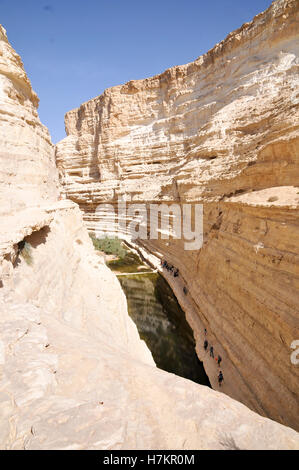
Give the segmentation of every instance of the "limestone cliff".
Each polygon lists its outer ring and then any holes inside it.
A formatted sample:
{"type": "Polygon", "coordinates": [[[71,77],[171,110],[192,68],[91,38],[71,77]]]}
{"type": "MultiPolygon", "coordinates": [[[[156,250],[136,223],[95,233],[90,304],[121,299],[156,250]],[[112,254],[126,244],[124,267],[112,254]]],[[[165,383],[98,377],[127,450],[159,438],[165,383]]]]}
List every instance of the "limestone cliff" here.
{"type": "Polygon", "coordinates": [[[54,154],[54,147],[51,141],[48,130],[41,124],[37,111],[39,100],[36,94],[32,89],[30,82],[24,70],[21,59],[8,42],[5,29],[1,25],[0,32],[0,139],[1,143],[0,152],[0,214],[10,214],[14,211],[20,210],[30,206],[37,206],[45,202],[58,200],[58,180],[54,154]]]}
{"type": "Polygon", "coordinates": [[[31,88],[19,58],[10,47],[1,29],[1,97],[1,131],[5,137],[1,144],[0,165],[3,177],[0,184],[1,192],[8,198],[1,202],[0,219],[0,280],[0,449],[202,449],[279,449],[299,449],[298,432],[257,415],[241,404],[224,395],[155,368],[150,352],[139,338],[136,327],[127,314],[125,297],[116,278],[96,254],[83,224],[79,207],[71,201],[58,200],[58,182],[53,160],[52,145],[46,131],[39,122],[36,111],[37,99],[31,88]]]}
{"type": "Polygon", "coordinates": [[[148,240],[143,242],[144,254],[157,266],[162,257],[180,269],[179,281],[165,273],[177,296],[195,333],[198,355],[202,359],[213,387],[218,388],[216,363],[203,352],[203,329],[207,328],[209,342],[222,357],[225,382],[222,390],[262,414],[299,429],[298,385],[299,369],[290,362],[290,344],[299,337],[298,319],[299,285],[298,243],[299,229],[299,175],[298,128],[299,124],[298,67],[299,42],[298,37],[299,5],[296,0],[276,0],[268,10],[258,15],[194,62],[169,69],[160,75],[114,87],[65,115],[67,137],[57,145],[56,156],[62,184],[68,197],[80,205],[88,228],[95,231],[102,215],[95,211],[100,202],[116,203],[117,197],[123,195],[135,202],[202,202],[204,206],[204,245],[200,251],[185,251],[181,240],[148,240]],[[188,286],[188,296],[183,294],[183,286],[188,286]]]}

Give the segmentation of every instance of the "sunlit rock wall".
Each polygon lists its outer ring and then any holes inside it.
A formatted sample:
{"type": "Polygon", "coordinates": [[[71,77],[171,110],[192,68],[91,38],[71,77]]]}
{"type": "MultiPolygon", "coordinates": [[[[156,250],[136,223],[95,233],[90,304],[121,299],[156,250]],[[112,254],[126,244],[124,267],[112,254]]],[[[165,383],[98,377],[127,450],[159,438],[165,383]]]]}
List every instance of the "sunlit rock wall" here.
{"type": "Polygon", "coordinates": [[[24,70],[21,59],[8,42],[5,30],[0,24],[0,143],[0,204],[1,214],[7,215],[30,206],[35,206],[57,200],[59,192],[58,187],[58,176],[55,164],[54,149],[47,128],[42,125],[39,119],[37,111],[39,100],[36,94],[32,89],[30,82],[24,70]]]}
{"type": "Polygon", "coordinates": [[[258,15],[194,62],[169,69],[160,75],[114,87],[66,114],[65,121],[68,136],[57,145],[56,156],[62,184],[68,197],[80,204],[88,229],[97,231],[102,213],[96,210],[100,203],[116,204],[118,197],[122,196],[134,202],[200,202],[204,204],[204,245],[200,251],[185,251],[183,241],[146,240],[141,242],[157,261],[163,258],[180,269],[179,280],[165,273],[185,310],[196,336],[198,356],[202,359],[212,384],[217,389],[217,364],[202,348],[204,339],[203,330],[207,328],[209,342],[223,358],[222,365],[225,380],[222,390],[260,413],[298,428],[298,368],[290,362],[292,340],[299,339],[298,318],[299,288],[298,242],[299,166],[298,137],[298,61],[299,43],[298,39],[299,3],[294,0],[278,0],[266,11],[258,15]],[[183,286],[188,287],[188,295],[183,294],[183,286]]]}
{"type": "Polygon", "coordinates": [[[228,397],[157,369],[149,351],[139,337],[136,327],[128,315],[125,297],[116,278],[105,265],[101,256],[96,255],[83,222],[80,210],[72,201],[58,200],[59,186],[53,158],[53,148],[46,130],[39,122],[36,109],[38,99],[32,90],[19,58],[8,43],[3,29],[1,29],[0,88],[0,123],[1,141],[0,146],[1,192],[0,219],[0,449],[168,449],[299,448],[298,434],[294,431],[257,415],[228,397]]]}

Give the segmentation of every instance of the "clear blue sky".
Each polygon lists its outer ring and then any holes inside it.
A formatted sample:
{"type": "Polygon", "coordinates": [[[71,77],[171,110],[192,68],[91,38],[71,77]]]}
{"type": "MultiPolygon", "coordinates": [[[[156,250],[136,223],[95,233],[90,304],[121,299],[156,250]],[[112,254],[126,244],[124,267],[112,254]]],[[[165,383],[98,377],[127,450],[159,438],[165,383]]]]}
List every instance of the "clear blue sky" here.
{"type": "Polygon", "coordinates": [[[21,56],[32,84],[40,99],[39,114],[42,122],[49,128],[54,144],[65,136],[64,125],[64,114],[69,110],[79,106],[83,102],[102,93],[105,88],[124,83],[132,79],[139,79],[151,76],[162,72],[167,68],[192,61],[224,38],[230,32],[250,20],[257,14],[270,6],[272,0],[44,0],[0,0],[0,22],[6,29],[10,42],[21,56]]]}

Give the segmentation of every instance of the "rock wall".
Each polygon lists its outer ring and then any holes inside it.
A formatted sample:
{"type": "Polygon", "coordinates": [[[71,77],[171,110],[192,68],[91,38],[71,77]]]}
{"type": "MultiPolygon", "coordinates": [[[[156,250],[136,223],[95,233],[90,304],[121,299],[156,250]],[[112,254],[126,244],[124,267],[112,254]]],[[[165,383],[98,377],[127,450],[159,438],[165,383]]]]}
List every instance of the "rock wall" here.
{"type": "Polygon", "coordinates": [[[140,242],[140,250],[157,266],[162,257],[180,269],[180,277],[176,280],[164,272],[185,311],[196,337],[198,355],[203,361],[213,387],[217,389],[217,364],[203,350],[203,329],[207,328],[209,341],[223,358],[222,367],[225,379],[222,391],[262,414],[298,429],[298,368],[290,362],[291,342],[299,337],[298,307],[299,295],[298,234],[299,175],[298,127],[299,123],[298,68],[299,39],[298,34],[299,6],[296,0],[276,0],[268,10],[258,15],[194,62],[169,69],[160,75],[114,87],[66,114],[65,121],[67,137],[56,146],[56,157],[62,184],[68,197],[80,205],[88,228],[93,231],[100,227],[102,216],[96,209],[100,203],[116,204],[119,195],[133,202],[195,202],[204,204],[204,245],[200,251],[186,251],[181,240],[147,240],[140,242]],[[183,286],[188,287],[188,296],[183,294],[183,286]]]}
{"type": "Polygon", "coordinates": [[[5,29],[1,25],[0,30],[0,137],[1,144],[0,153],[0,201],[1,215],[8,215],[15,211],[45,203],[57,200],[59,194],[57,169],[55,164],[54,147],[51,141],[48,130],[40,122],[37,111],[39,100],[36,94],[32,89],[30,82],[24,70],[21,59],[8,42],[5,29]]]}
{"type": "Polygon", "coordinates": [[[77,205],[68,200],[58,200],[59,187],[53,162],[52,145],[38,119],[35,106],[36,100],[17,55],[13,52],[2,30],[2,50],[10,53],[2,55],[3,81],[0,91],[5,103],[0,106],[1,116],[6,116],[1,125],[6,139],[0,154],[0,163],[3,170],[0,189],[10,203],[9,207],[1,201],[0,221],[0,449],[248,449],[299,449],[298,433],[268,419],[262,418],[239,403],[224,395],[162,371],[156,368],[149,351],[138,335],[136,327],[127,314],[126,300],[117,280],[94,250],[77,205]],[[7,89],[12,97],[21,91],[27,99],[18,104],[6,96],[7,89]],[[10,153],[14,135],[20,136],[15,141],[16,153],[10,153]],[[11,170],[5,173],[8,159],[11,170]],[[31,119],[20,119],[31,114],[31,119]]]}

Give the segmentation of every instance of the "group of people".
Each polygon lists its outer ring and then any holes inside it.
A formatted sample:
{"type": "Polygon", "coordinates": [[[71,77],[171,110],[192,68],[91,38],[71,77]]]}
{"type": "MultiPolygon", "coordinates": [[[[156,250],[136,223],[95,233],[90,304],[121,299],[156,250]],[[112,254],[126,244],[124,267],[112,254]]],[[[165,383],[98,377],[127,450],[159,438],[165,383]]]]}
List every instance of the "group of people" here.
{"type": "Polygon", "coordinates": [[[173,273],[174,278],[179,276],[179,269],[175,268],[173,265],[169,265],[167,261],[165,260],[161,260],[162,267],[166,269],[169,272],[173,273]]]}
{"type": "MultiPolygon", "coordinates": [[[[164,270],[164,268],[169,272],[174,274],[172,275],[176,278],[179,277],[179,269],[174,267],[174,266],[169,264],[167,261],[162,259],[161,262],[162,267],[164,270]]],[[[183,292],[186,296],[188,293],[188,291],[185,285],[183,288],[183,292]]]]}
{"type": "MultiPolygon", "coordinates": [[[[209,349],[210,355],[210,357],[215,358],[219,367],[220,367],[222,360],[221,355],[220,357],[219,353],[217,357],[214,356],[214,349],[212,345],[211,344],[209,349]]],[[[224,377],[222,372],[220,369],[218,376],[218,383],[221,388],[221,386],[224,380],[224,377]]],[[[205,339],[204,344],[204,349],[207,353],[209,345],[207,339],[205,339]]],[[[205,327],[204,332],[205,336],[207,335],[207,331],[205,327]]]]}

